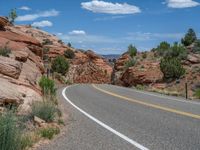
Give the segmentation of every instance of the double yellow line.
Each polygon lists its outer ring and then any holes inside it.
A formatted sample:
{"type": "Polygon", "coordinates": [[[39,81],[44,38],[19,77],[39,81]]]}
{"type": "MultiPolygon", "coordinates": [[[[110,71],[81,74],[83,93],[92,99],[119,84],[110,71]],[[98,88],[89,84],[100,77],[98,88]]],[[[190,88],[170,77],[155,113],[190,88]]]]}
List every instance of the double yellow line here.
{"type": "Polygon", "coordinates": [[[166,107],[165,107],[158,105],[153,104],[145,102],[144,102],[130,98],[123,96],[117,94],[109,91],[104,90],[98,87],[93,84],[92,86],[96,89],[102,92],[118,98],[122,98],[121,99],[129,101],[135,103],[146,106],[161,110],[177,114],[184,116],[191,117],[191,118],[200,119],[200,115],[198,115],[182,111],[166,107]]]}

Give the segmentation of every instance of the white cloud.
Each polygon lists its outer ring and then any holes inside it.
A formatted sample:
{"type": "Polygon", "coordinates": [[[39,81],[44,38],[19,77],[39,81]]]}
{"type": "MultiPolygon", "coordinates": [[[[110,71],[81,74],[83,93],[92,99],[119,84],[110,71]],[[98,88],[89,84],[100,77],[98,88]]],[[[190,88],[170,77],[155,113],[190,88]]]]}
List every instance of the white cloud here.
{"type": "Polygon", "coordinates": [[[167,0],[166,2],[168,7],[173,8],[182,8],[195,7],[200,5],[200,3],[197,2],[193,0],[167,0]]]}
{"type": "Polygon", "coordinates": [[[139,7],[132,5],[130,5],[126,3],[115,3],[107,2],[99,0],[92,0],[94,1],[86,2],[82,2],[81,4],[83,9],[85,9],[91,11],[95,13],[99,13],[114,14],[131,14],[140,13],[141,11],[139,7]]]}
{"type": "Polygon", "coordinates": [[[68,33],[71,35],[78,35],[76,36],[82,35],[86,35],[86,32],[82,30],[74,30],[68,33]]]}
{"type": "Polygon", "coordinates": [[[137,41],[141,41],[154,40],[162,39],[164,40],[171,39],[178,40],[176,39],[181,39],[181,36],[182,38],[184,34],[182,33],[146,33],[140,32],[137,32],[133,33],[129,33],[127,37],[125,37],[125,39],[130,40],[132,39],[137,41]]]}
{"type": "Polygon", "coordinates": [[[59,15],[59,11],[52,9],[53,10],[44,11],[39,13],[33,14],[29,14],[21,16],[18,16],[16,20],[17,21],[31,21],[35,20],[39,18],[51,17],[58,16],[59,15]]]}
{"type": "Polygon", "coordinates": [[[27,6],[23,6],[18,9],[23,10],[27,11],[31,10],[31,8],[27,6]]]}
{"type": "Polygon", "coordinates": [[[44,21],[36,22],[33,23],[32,26],[39,27],[49,27],[53,26],[53,23],[49,21],[45,20],[44,21]]]}
{"type": "Polygon", "coordinates": [[[94,21],[104,21],[115,20],[125,18],[125,16],[109,16],[111,17],[107,17],[95,18],[94,21]]]}

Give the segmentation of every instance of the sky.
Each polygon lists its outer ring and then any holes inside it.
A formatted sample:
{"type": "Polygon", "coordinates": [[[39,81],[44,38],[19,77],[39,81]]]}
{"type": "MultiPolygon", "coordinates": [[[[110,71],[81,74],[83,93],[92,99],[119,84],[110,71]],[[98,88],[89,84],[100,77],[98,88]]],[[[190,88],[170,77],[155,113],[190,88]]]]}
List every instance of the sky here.
{"type": "Polygon", "coordinates": [[[182,38],[189,28],[193,28],[199,37],[200,35],[200,22],[199,18],[200,10],[200,0],[47,0],[0,0],[0,15],[7,16],[12,8],[16,8],[18,16],[16,20],[16,24],[31,24],[32,26],[39,27],[43,30],[56,35],[66,43],[71,42],[73,47],[86,50],[90,49],[100,54],[120,54],[126,51],[129,44],[135,45],[139,51],[151,50],[152,48],[157,46],[161,41],[167,41],[171,43],[178,41],[182,38]]]}

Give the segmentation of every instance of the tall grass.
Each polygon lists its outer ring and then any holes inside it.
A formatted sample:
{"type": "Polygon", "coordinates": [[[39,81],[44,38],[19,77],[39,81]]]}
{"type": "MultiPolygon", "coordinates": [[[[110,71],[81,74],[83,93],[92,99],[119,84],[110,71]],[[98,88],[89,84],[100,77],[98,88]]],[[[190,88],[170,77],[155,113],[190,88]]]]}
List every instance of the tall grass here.
{"type": "Polygon", "coordinates": [[[32,116],[36,116],[46,121],[47,122],[53,122],[56,116],[57,110],[57,109],[53,103],[52,102],[44,101],[42,102],[37,102],[33,103],[32,108],[32,116]]]}
{"type": "Polygon", "coordinates": [[[16,116],[15,116],[13,112],[10,111],[3,114],[0,116],[0,150],[20,150],[21,148],[21,140],[20,131],[17,126],[17,121],[18,121],[16,116]]]}

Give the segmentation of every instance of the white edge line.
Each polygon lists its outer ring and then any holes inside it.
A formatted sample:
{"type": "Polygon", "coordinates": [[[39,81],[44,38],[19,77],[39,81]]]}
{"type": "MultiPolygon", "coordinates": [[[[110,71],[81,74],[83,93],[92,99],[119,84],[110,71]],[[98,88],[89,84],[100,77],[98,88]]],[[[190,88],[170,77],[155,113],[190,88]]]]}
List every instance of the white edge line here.
{"type": "Polygon", "coordinates": [[[97,119],[86,112],[77,106],[72,102],[69,100],[65,93],[68,87],[67,87],[63,89],[62,94],[66,101],[68,102],[74,107],[87,117],[95,122],[104,128],[108,130],[114,134],[118,136],[124,140],[138,148],[138,149],[143,150],[149,150],[149,149],[145,147],[133,140],[119,132],[109,126],[97,119]]]}
{"type": "MultiPolygon", "coordinates": [[[[156,97],[163,98],[170,100],[175,101],[186,103],[195,104],[200,105],[200,103],[198,102],[185,100],[184,98],[180,99],[178,99],[174,97],[169,96],[169,97],[166,95],[162,95],[159,93],[154,93],[156,94],[146,91],[148,92],[144,91],[141,91],[134,89],[123,87],[112,85],[110,85],[120,89],[124,89],[132,91],[143,94],[156,97]]],[[[108,85],[110,84],[106,84],[104,85],[108,85]]]]}

